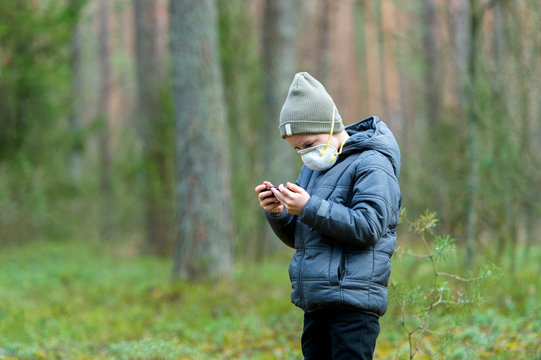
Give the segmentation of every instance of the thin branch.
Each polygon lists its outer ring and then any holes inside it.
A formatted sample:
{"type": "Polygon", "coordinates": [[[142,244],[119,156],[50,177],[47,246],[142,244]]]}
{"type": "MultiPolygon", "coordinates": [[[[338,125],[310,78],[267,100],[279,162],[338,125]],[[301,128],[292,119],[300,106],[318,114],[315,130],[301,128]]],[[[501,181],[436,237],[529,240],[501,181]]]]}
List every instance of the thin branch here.
{"type": "Polygon", "coordinates": [[[441,299],[430,306],[432,307],[427,308],[427,311],[432,309],[439,305],[444,304],[458,306],[463,306],[463,305],[472,303],[472,301],[467,300],[459,301],[455,301],[445,300],[441,299]]]}
{"type": "Polygon", "coordinates": [[[475,278],[471,278],[467,279],[468,278],[463,278],[459,276],[453,274],[442,272],[437,272],[437,275],[449,277],[459,281],[466,282],[472,282],[480,280],[484,278],[484,276],[480,276],[475,278]]]}
{"type": "Polygon", "coordinates": [[[436,255],[431,253],[427,255],[422,255],[408,252],[404,255],[425,259],[423,258],[429,258],[434,256],[436,255]]]}
{"type": "Polygon", "coordinates": [[[433,335],[444,336],[444,334],[439,332],[434,331],[427,328],[423,330],[428,333],[433,335]]]}

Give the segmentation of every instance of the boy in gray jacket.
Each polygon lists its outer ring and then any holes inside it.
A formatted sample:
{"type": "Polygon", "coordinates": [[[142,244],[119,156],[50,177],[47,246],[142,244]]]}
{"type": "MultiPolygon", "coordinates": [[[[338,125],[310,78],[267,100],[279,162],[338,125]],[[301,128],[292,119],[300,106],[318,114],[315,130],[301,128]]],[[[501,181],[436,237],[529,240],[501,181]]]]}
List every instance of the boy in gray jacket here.
{"type": "Polygon", "coordinates": [[[400,169],[400,151],[392,133],[384,123],[374,116],[345,127],[332,99],[321,83],[305,72],[295,75],[281,112],[279,128],[282,136],[301,155],[304,165],[296,182],[275,187],[267,180],[255,188],[260,204],[272,229],[285,244],[297,250],[288,269],[292,285],[291,301],[305,311],[303,332],[301,342],[305,359],[372,359],[377,337],[380,331],[378,318],[385,313],[387,306],[387,286],[391,269],[390,258],[394,252],[401,201],[401,193],[398,181],[400,169]]]}

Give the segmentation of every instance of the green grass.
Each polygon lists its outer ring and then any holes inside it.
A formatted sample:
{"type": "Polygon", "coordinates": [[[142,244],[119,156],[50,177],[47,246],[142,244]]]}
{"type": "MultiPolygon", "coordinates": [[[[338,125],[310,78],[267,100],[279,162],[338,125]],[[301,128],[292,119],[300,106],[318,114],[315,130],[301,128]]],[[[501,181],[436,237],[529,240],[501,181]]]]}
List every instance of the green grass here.
{"type": "MultiPolygon", "coordinates": [[[[217,282],[169,282],[170,261],[157,258],[136,256],[118,246],[104,246],[94,242],[39,242],[16,247],[3,248],[0,254],[0,359],[297,359],[302,357],[299,342],[302,326],[302,312],[289,302],[290,285],[287,275],[289,254],[270,259],[259,265],[247,264],[236,265],[234,280],[217,282]]],[[[535,359],[541,352],[541,295],[541,282],[538,276],[537,254],[532,254],[530,263],[518,269],[513,276],[504,273],[480,285],[483,301],[473,307],[441,307],[433,315],[429,326],[440,334],[427,333],[422,342],[422,351],[415,358],[486,359],[535,359]]],[[[392,295],[389,311],[381,320],[382,330],[376,350],[376,359],[408,358],[408,334],[399,325],[401,311],[392,295]]],[[[392,281],[401,285],[406,293],[410,287],[430,287],[430,267],[415,259],[394,257],[392,281]]],[[[459,266],[451,260],[443,265],[452,270],[459,266]]]]}

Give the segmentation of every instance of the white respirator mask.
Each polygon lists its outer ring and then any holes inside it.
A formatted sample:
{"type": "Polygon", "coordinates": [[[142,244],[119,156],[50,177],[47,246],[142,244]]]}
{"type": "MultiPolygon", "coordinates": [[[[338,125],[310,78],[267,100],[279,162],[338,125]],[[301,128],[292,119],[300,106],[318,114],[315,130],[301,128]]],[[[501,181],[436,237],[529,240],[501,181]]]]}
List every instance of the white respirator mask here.
{"type": "Polygon", "coordinates": [[[341,154],[344,143],[340,146],[340,151],[337,151],[333,146],[329,144],[333,133],[336,107],[333,105],[333,112],[331,129],[327,143],[318,145],[297,151],[305,165],[310,169],[316,171],[324,171],[330,169],[336,162],[337,157],[341,154]]]}

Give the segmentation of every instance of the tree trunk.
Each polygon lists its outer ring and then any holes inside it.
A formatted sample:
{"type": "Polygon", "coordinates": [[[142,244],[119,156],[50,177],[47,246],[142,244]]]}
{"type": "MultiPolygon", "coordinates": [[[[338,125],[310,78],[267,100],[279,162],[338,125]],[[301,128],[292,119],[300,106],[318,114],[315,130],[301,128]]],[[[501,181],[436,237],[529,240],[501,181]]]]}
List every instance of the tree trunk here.
{"type": "MultiPolygon", "coordinates": [[[[539,210],[538,205],[541,201],[540,175],[539,171],[535,171],[529,181],[532,185],[529,193],[522,210],[524,217],[525,235],[526,239],[523,254],[524,261],[527,261],[534,243],[538,236],[536,236],[536,231],[539,215],[539,210]]],[[[541,107],[538,100],[541,98],[541,87],[538,82],[533,82],[532,88],[529,94],[530,98],[530,108],[529,112],[530,120],[530,140],[528,152],[532,158],[532,164],[528,167],[537,170],[538,168],[534,158],[537,154],[537,164],[541,159],[538,157],[541,152],[541,131],[538,120],[541,116],[541,107]]],[[[541,65],[535,63],[541,54],[541,41],[535,41],[537,34],[541,34],[541,3],[533,0],[529,3],[532,9],[531,14],[537,14],[537,17],[533,24],[531,46],[531,60],[528,68],[530,69],[529,79],[541,79],[541,65]]]]}
{"type": "Polygon", "coordinates": [[[354,5],[354,10],[353,14],[354,18],[355,44],[355,50],[358,70],[360,75],[359,79],[361,92],[359,100],[361,109],[365,112],[369,109],[369,100],[371,95],[369,90],[369,85],[367,69],[367,58],[366,33],[365,0],[359,0],[354,5]]]}
{"type": "Polygon", "coordinates": [[[455,93],[457,104],[459,118],[464,116],[465,120],[460,126],[465,127],[467,138],[466,142],[468,166],[466,168],[466,201],[465,210],[466,214],[464,239],[467,253],[466,264],[471,264],[473,257],[475,240],[472,234],[474,233],[474,219],[476,214],[473,205],[473,201],[475,198],[475,188],[476,168],[475,163],[477,154],[475,145],[477,140],[475,132],[477,128],[471,124],[470,118],[472,114],[473,99],[470,99],[471,87],[471,76],[470,71],[475,69],[468,66],[472,60],[471,50],[473,45],[471,26],[470,5],[469,0],[458,0],[452,4],[448,4],[447,11],[448,24],[452,35],[452,47],[454,60],[453,64],[456,75],[454,78],[455,84],[455,93]]]}
{"type": "Polygon", "coordinates": [[[424,73],[425,87],[426,111],[428,122],[428,127],[432,140],[437,140],[438,128],[440,93],[440,82],[438,76],[438,51],[437,42],[438,36],[437,32],[435,0],[423,0],[423,9],[424,31],[423,41],[425,69],[424,73]]]}
{"type": "Polygon", "coordinates": [[[232,228],[229,154],[222,77],[219,61],[219,52],[217,38],[217,14],[214,0],[178,0],[170,2],[170,29],[173,72],[173,89],[174,113],[176,128],[176,195],[178,210],[178,232],[172,272],[173,277],[195,279],[203,276],[220,277],[229,277],[232,273],[232,228]]]}
{"type": "MultiPolygon", "coordinates": [[[[413,124],[412,120],[413,116],[408,112],[409,106],[407,105],[411,102],[408,98],[408,82],[411,77],[409,75],[409,67],[408,62],[405,58],[403,42],[406,37],[405,32],[401,31],[393,33],[393,54],[395,61],[395,67],[397,72],[398,88],[399,108],[397,112],[398,119],[395,134],[397,140],[401,147],[402,155],[405,157],[409,147],[409,137],[413,124]]],[[[396,7],[397,5],[395,0],[393,4],[395,7],[392,21],[397,29],[404,29],[408,27],[407,22],[401,14],[401,9],[396,7]]]]}
{"type": "Polygon", "coordinates": [[[382,113],[384,121],[389,121],[389,103],[387,89],[387,79],[385,65],[385,36],[383,22],[383,13],[382,0],[376,0],[376,19],[377,23],[378,45],[378,49],[379,77],[381,93],[382,107],[382,113]]]}
{"type": "MultiPolygon", "coordinates": [[[[539,82],[531,79],[539,79],[537,72],[539,68],[536,64],[539,60],[539,37],[540,7],[539,3],[525,3],[523,9],[515,2],[509,2],[506,9],[511,24],[509,33],[511,37],[510,41],[510,52],[513,58],[515,69],[512,79],[516,84],[518,99],[516,103],[519,122],[516,127],[520,129],[520,138],[517,145],[522,163],[518,171],[522,172],[520,188],[529,189],[518,192],[512,192],[516,207],[512,213],[511,225],[515,231],[510,233],[510,241],[513,247],[511,254],[512,271],[516,262],[518,242],[518,225],[519,219],[523,218],[527,239],[534,238],[533,228],[531,225],[535,220],[534,210],[539,198],[539,168],[534,165],[534,152],[536,139],[534,125],[540,119],[535,116],[536,108],[540,110],[539,97],[535,95],[539,87],[539,82]],[[531,14],[537,14],[537,19],[531,17],[522,20],[521,13],[531,6],[531,14]],[[531,29],[525,33],[524,29],[531,29]]],[[[527,240],[525,247],[531,248],[531,240],[527,240]]]]}
{"type": "MultiPolygon", "coordinates": [[[[277,185],[288,181],[292,182],[296,181],[295,166],[295,152],[284,143],[278,130],[280,110],[286,98],[289,86],[293,78],[295,70],[295,18],[296,2],[289,0],[266,0],[264,4],[263,17],[263,70],[264,95],[263,134],[266,134],[265,141],[265,150],[263,154],[264,168],[263,172],[265,179],[270,181],[277,185]]],[[[277,240],[269,226],[265,226],[266,231],[259,248],[257,257],[261,258],[264,253],[278,249],[281,243],[277,240]]]]}
{"type": "Polygon", "coordinates": [[[329,39],[330,41],[330,0],[320,0],[320,7],[318,23],[319,27],[318,42],[317,71],[317,75],[319,79],[323,84],[327,83],[330,71],[330,64],[331,60],[329,39]]]}
{"type": "Polygon", "coordinates": [[[99,48],[100,80],[100,92],[98,102],[98,118],[104,123],[99,138],[100,166],[101,166],[100,183],[101,191],[103,199],[103,208],[101,212],[102,223],[101,236],[103,240],[112,237],[112,221],[113,217],[112,204],[111,165],[110,142],[109,115],[109,101],[111,89],[111,71],[109,47],[109,9],[108,0],[100,0],[98,4],[99,28],[99,36],[98,34],[99,48]]]}
{"type": "MultiPolygon", "coordinates": [[[[503,170],[508,165],[506,153],[511,152],[509,141],[509,109],[508,105],[511,92],[506,85],[507,80],[506,76],[508,61],[507,50],[508,38],[504,18],[504,11],[502,2],[495,3],[493,19],[493,54],[495,66],[494,72],[495,76],[491,83],[494,95],[492,99],[495,108],[494,125],[495,140],[492,146],[495,154],[495,162],[500,164],[503,170]]],[[[496,258],[503,261],[510,233],[507,228],[509,224],[508,221],[511,217],[510,206],[512,203],[512,195],[509,191],[501,196],[500,201],[496,207],[495,226],[497,234],[495,237],[498,241],[496,254],[496,258]]],[[[502,177],[498,177],[498,181],[503,181],[502,177]]]]}
{"type": "Polygon", "coordinates": [[[448,21],[452,38],[452,46],[454,58],[454,70],[457,75],[455,78],[455,94],[459,109],[463,112],[461,115],[465,115],[466,104],[466,100],[467,66],[469,55],[470,32],[468,31],[469,27],[469,2],[466,0],[458,0],[454,9],[448,3],[448,21]]]}
{"type": "MultiPolygon", "coordinates": [[[[466,264],[469,269],[474,263],[476,252],[476,239],[478,234],[477,225],[477,212],[478,192],[480,180],[480,174],[479,147],[480,142],[479,127],[480,127],[479,100],[477,61],[479,47],[478,44],[478,39],[484,15],[486,11],[496,3],[495,0],[485,4],[481,7],[477,0],[469,0],[470,12],[469,21],[470,38],[468,60],[468,74],[469,82],[467,85],[467,130],[468,146],[467,153],[468,157],[467,188],[466,239],[467,255],[466,264]]],[[[509,219],[513,218],[515,214],[511,213],[509,219]]]]}
{"type": "Polygon", "coordinates": [[[479,183],[479,167],[478,156],[479,144],[478,125],[479,119],[476,101],[477,100],[476,77],[476,73],[477,39],[480,20],[477,13],[476,0],[470,0],[470,20],[469,24],[470,38],[468,57],[468,74],[469,84],[467,84],[467,142],[467,159],[468,163],[467,178],[466,223],[466,248],[467,252],[466,265],[469,269],[473,265],[476,248],[477,224],[477,199],[479,183]]]}
{"type": "MultiPolygon", "coordinates": [[[[83,72],[81,60],[81,35],[80,20],[78,20],[74,27],[70,46],[71,54],[71,65],[72,79],[71,83],[72,95],[71,112],[69,122],[73,135],[74,142],[70,154],[70,173],[72,181],[80,181],[82,170],[82,158],[81,154],[82,146],[81,140],[79,133],[81,127],[83,107],[82,105],[83,97],[83,72]]],[[[72,4],[76,4],[79,0],[71,0],[72,4]]]]}
{"type": "Polygon", "coordinates": [[[138,134],[142,144],[142,153],[143,165],[140,176],[143,183],[143,194],[145,201],[145,213],[146,235],[144,251],[147,253],[165,255],[169,254],[173,240],[173,212],[169,202],[173,195],[173,191],[169,185],[169,169],[162,159],[166,156],[168,143],[160,140],[160,127],[168,127],[168,124],[162,124],[165,116],[161,100],[162,89],[165,83],[164,72],[165,63],[163,58],[163,54],[158,47],[159,41],[158,23],[157,14],[159,4],[155,1],[135,0],[136,61],[137,65],[136,72],[137,77],[138,113],[137,126],[138,134]]]}
{"type": "Polygon", "coordinates": [[[262,68],[258,35],[250,18],[250,10],[251,2],[244,0],[217,1],[220,27],[220,48],[224,82],[228,129],[231,144],[241,144],[241,146],[231,146],[232,190],[235,220],[235,233],[234,256],[238,256],[250,261],[256,260],[264,237],[266,218],[260,215],[261,209],[255,198],[255,192],[250,191],[262,178],[263,161],[261,159],[264,150],[260,136],[254,136],[260,134],[264,119],[262,115],[263,104],[262,91],[254,91],[254,89],[262,89],[262,68]]]}
{"type": "Polygon", "coordinates": [[[443,116],[440,113],[441,91],[439,72],[438,50],[438,27],[436,19],[436,0],[423,0],[423,21],[424,25],[423,42],[424,68],[425,113],[428,132],[428,144],[429,148],[427,160],[427,164],[430,168],[433,174],[430,192],[432,195],[432,205],[435,211],[443,218],[447,218],[445,211],[449,208],[445,203],[445,195],[449,190],[447,189],[448,181],[444,173],[446,168],[442,164],[442,159],[439,153],[439,149],[441,149],[441,142],[447,140],[440,137],[440,118],[443,116]]]}

